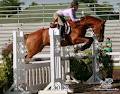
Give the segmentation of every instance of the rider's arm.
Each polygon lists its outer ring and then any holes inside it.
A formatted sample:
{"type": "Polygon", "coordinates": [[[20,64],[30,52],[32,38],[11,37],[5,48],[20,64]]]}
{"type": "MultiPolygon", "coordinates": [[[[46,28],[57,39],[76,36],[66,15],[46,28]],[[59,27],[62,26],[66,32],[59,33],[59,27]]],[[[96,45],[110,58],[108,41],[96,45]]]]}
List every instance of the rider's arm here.
{"type": "Polygon", "coordinates": [[[77,22],[75,21],[79,21],[81,20],[76,17],[76,13],[72,8],[69,12],[69,17],[70,15],[71,20],[77,22]]]}

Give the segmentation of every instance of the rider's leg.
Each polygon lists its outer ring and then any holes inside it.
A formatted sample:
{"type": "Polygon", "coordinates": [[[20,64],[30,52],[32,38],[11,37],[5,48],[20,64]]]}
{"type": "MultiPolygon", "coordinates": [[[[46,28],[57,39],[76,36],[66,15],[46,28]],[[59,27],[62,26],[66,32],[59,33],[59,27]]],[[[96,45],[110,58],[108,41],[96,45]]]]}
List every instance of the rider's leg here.
{"type": "Polygon", "coordinates": [[[65,20],[64,17],[60,16],[56,13],[55,12],[53,16],[55,20],[56,18],[59,25],[59,27],[61,34],[61,36],[64,41],[65,37],[65,28],[64,24],[65,20]]]}
{"type": "Polygon", "coordinates": [[[56,13],[54,13],[53,16],[53,22],[54,24],[58,24],[58,20],[60,19],[58,14],[56,13]]]}
{"type": "Polygon", "coordinates": [[[66,22],[63,16],[58,17],[61,19],[58,19],[58,23],[60,24],[60,29],[62,40],[65,40],[65,34],[66,36],[65,31],[65,22],[66,22]]]}
{"type": "Polygon", "coordinates": [[[65,39],[65,26],[64,25],[60,25],[60,30],[62,39],[65,39]]]}

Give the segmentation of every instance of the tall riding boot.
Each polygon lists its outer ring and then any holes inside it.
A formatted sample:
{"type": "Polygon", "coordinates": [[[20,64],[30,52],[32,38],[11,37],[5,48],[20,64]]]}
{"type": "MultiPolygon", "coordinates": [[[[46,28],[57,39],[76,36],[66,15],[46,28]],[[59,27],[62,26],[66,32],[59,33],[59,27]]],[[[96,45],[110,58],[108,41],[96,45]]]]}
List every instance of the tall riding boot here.
{"type": "Polygon", "coordinates": [[[66,26],[62,25],[60,27],[61,36],[62,40],[65,40],[65,27],[66,26]]]}

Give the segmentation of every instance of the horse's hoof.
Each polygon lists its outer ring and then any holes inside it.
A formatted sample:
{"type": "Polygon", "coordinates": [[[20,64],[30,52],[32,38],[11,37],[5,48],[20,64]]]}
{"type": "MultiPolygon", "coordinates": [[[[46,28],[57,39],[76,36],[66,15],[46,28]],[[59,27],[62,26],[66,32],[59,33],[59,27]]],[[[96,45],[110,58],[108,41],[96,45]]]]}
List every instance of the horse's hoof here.
{"type": "Polygon", "coordinates": [[[74,49],[74,53],[78,53],[79,47],[75,47],[74,49]]]}
{"type": "Polygon", "coordinates": [[[26,58],[25,59],[25,64],[29,64],[29,63],[31,60],[32,59],[26,58]]]}
{"type": "Polygon", "coordinates": [[[74,53],[78,53],[78,49],[74,49],[74,53]]]}
{"type": "Polygon", "coordinates": [[[62,39],[61,40],[61,45],[67,45],[67,41],[62,39]]]}

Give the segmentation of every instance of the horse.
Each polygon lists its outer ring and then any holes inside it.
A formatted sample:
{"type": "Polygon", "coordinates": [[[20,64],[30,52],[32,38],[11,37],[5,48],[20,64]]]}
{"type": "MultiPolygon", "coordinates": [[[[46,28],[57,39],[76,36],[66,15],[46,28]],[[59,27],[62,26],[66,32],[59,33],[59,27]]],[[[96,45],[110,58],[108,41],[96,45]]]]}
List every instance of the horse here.
{"type": "MultiPolygon", "coordinates": [[[[71,28],[71,30],[70,34],[68,34],[66,39],[62,42],[61,40],[61,46],[66,46],[78,44],[83,43],[85,44],[79,49],[83,51],[84,50],[90,47],[93,41],[93,38],[91,37],[86,37],[85,35],[87,31],[88,28],[92,28],[93,31],[96,37],[99,42],[103,42],[104,38],[104,31],[105,23],[106,21],[102,19],[92,16],[85,16],[83,17],[82,17],[80,21],[76,22],[72,22],[72,20],[67,20],[67,21],[69,24],[71,28]]],[[[36,54],[42,51],[42,50],[45,46],[49,46],[50,45],[49,28],[42,28],[38,30],[29,34],[26,40],[26,44],[27,52],[26,58],[31,58],[36,54]]]]}

